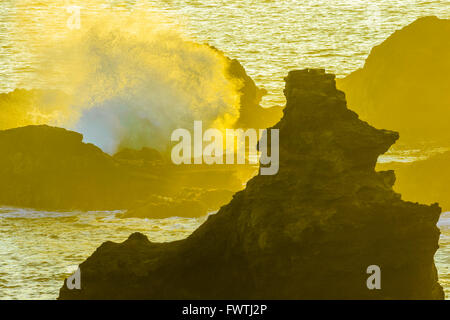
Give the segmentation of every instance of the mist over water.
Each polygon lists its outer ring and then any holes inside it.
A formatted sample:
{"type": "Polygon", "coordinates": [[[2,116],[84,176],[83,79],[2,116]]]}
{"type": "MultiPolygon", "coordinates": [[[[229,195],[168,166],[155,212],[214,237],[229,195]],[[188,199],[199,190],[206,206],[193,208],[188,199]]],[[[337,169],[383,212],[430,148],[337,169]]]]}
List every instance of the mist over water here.
{"type": "MultiPolygon", "coordinates": [[[[283,78],[292,68],[321,67],[340,76],[346,75],[362,66],[372,47],[382,42],[392,33],[422,16],[435,15],[441,18],[450,18],[449,2],[445,0],[380,0],[369,2],[362,0],[282,0],[274,1],[256,0],[252,1],[244,0],[172,0],[160,1],[120,0],[88,1],[92,4],[88,6],[81,1],[69,0],[70,4],[80,4],[82,14],[93,15],[107,11],[128,13],[141,10],[164,19],[161,23],[172,28],[181,27],[184,34],[201,43],[207,42],[240,61],[258,85],[266,88],[269,93],[263,102],[265,106],[284,105],[283,78]]],[[[27,6],[19,6],[24,0],[6,0],[0,2],[0,38],[2,54],[6,61],[0,68],[0,91],[4,92],[30,84],[27,80],[33,70],[32,55],[23,38],[32,37],[40,40],[51,30],[52,35],[67,32],[66,21],[69,16],[65,9],[64,1],[26,1],[27,6]],[[17,15],[23,19],[17,20],[17,15]]],[[[82,29],[86,18],[82,16],[82,29]]],[[[34,85],[40,80],[35,78],[34,85]]]]}
{"type": "Polygon", "coordinates": [[[120,147],[139,149],[143,147],[151,147],[163,150],[167,145],[171,132],[177,128],[191,127],[194,120],[201,119],[209,126],[230,127],[239,118],[237,84],[226,77],[226,61],[216,52],[208,47],[195,44],[167,31],[153,30],[145,27],[137,34],[125,32],[125,26],[116,26],[112,31],[89,31],[86,37],[80,39],[81,52],[77,51],[76,61],[88,68],[78,86],[72,90],[79,101],[73,108],[80,111],[80,116],[73,128],[84,135],[85,141],[93,143],[109,153],[114,153],[120,147]]]}
{"type": "MultiPolygon", "coordinates": [[[[232,126],[239,116],[239,97],[238,90],[241,84],[227,76],[227,60],[215,50],[205,45],[200,45],[189,40],[176,28],[168,28],[157,15],[142,11],[127,13],[106,10],[94,13],[85,13],[81,18],[83,27],[69,32],[65,30],[39,41],[40,48],[33,39],[28,39],[28,45],[35,50],[36,61],[34,75],[44,89],[60,89],[68,95],[62,113],[55,113],[42,119],[44,123],[62,126],[83,133],[85,142],[96,144],[106,152],[112,154],[124,147],[139,149],[143,147],[151,147],[164,150],[167,146],[171,132],[178,128],[191,127],[194,120],[202,120],[206,125],[220,128],[232,126]]],[[[55,32],[50,25],[47,32],[55,32]]],[[[42,107],[38,112],[44,112],[42,107]]]]}

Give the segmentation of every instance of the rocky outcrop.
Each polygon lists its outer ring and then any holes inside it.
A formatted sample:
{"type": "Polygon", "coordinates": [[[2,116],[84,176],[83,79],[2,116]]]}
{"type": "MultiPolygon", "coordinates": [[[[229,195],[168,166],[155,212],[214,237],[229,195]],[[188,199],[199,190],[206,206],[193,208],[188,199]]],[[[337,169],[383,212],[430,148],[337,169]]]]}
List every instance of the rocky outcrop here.
{"type": "Polygon", "coordinates": [[[172,212],[184,217],[201,216],[218,209],[230,199],[230,194],[242,188],[242,182],[239,177],[243,172],[241,167],[240,172],[234,167],[219,168],[215,166],[175,166],[169,160],[165,160],[157,151],[145,148],[140,151],[125,150],[112,157],[93,145],[82,142],[83,138],[81,134],[60,128],[42,125],[17,128],[0,131],[0,205],[27,207],[50,210],[130,210],[131,214],[123,216],[153,218],[170,217],[172,212]],[[184,196],[180,198],[180,191],[184,188],[190,189],[184,196]],[[142,208],[156,208],[161,210],[143,210],[142,208]],[[182,204],[185,210],[179,210],[182,204]],[[216,188],[222,188],[220,193],[216,188]]]}
{"type": "Polygon", "coordinates": [[[394,33],[381,44],[373,48],[362,69],[355,71],[344,79],[338,80],[338,87],[346,93],[349,107],[360,115],[362,119],[368,121],[378,127],[389,128],[401,132],[401,141],[408,144],[422,142],[433,141],[449,145],[450,135],[448,128],[448,120],[450,116],[450,44],[448,40],[450,32],[450,20],[431,16],[418,19],[413,23],[394,33]]]}
{"type": "Polygon", "coordinates": [[[111,210],[125,208],[152,191],[167,189],[168,184],[164,184],[162,179],[154,177],[134,177],[133,172],[121,166],[112,158],[93,145],[83,143],[81,134],[63,129],[44,125],[40,126],[30,126],[0,131],[0,151],[2,155],[0,159],[0,204],[16,206],[55,210],[69,210],[73,209],[92,210],[111,210]]]}
{"type": "Polygon", "coordinates": [[[379,169],[392,169],[396,171],[397,181],[393,189],[402,194],[403,199],[411,201],[418,201],[427,204],[438,202],[444,211],[450,211],[450,195],[449,191],[450,171],[450,151],[444,153],[435,155],[423,160],[412,162],[398,162],[378,164],[379,169]]]}
{"type": "Polygon", "coordinates": [[[263,108],[260,104],[263,96],[267,93],[265,89],[258,88],[251,77],[247,75],[245,70],[238,60],[234,59],[228,59],[229,63],[228,69],[228,73],[233,79],[237,80],[241,83],[240,92],[240,115],[238,120],[235,125],[236,128],[267,128],[272,126],[280,120],[282,116],[282,108],[278,106],[273,106],[269,108],[263,108]]]}
{"type": "Polygon", "coordinates": [[[59,299],[267,299],[443,299],[443,292],[438,282],[433,256],[438,247],[439,229],[435,226],[441,212],[438,205],[427,206],[404,201],[391,189],[395,179],[393,171],[375,172],[375,166],[378,156],[386,151],[399,138],[396,132],[375,129],[359,119],[357,114],[347,109],[344,94],[336,89],[334,76],[319,70],[291,71],[286,79],[287,104],[282,120],[274,127],[280,130],[280,164],[278,174],[273,176],[258,175],[249,181],[245,190],[235,194],[231,202],[213,215],[187,239],[170,243],[152,243],[143,234],[135,233],[121,244],[105,242],[81,266],[81,290],[68,290],[65,284],[60,291],[59,299]],[[367,267],[376,264],[381,268],[381,290],[369,290],[366,285],[367,267]]]}
{"type": "Polygon", "coordinates": [[[227,63],[227,74],[231,80],[238,83],[240,98],[240,102],[239,117],[235,124],[235,128],[252,128],[261,129],[270,127],[277,123],[281,118],[283,114],[283,108],[279,106],[274,106],[267,108],[262,107],[261,104],[262,99],[268,92],[263,88],[259,88],[251,77],[247,73],[245,69],[237,59],[232,59],[226,56],[225,53],[212,46],[209,47],[216,51],[226,59],[227,63]]]}

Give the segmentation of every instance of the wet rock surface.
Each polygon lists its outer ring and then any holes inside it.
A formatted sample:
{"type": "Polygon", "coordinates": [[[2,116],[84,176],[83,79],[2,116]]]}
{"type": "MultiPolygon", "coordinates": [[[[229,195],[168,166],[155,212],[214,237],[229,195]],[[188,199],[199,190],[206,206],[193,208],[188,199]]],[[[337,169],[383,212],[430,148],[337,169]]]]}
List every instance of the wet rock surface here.
{"type": "Polygon", "coordinates": [[[396,132],[376,129],[359,119],[357,114],[347,109],[344,93],[336,90],[334,76],[321,70],[291,71],[286,79],[287,105],[282,119],[274,128],[280,129],[280,166],[278,174],[273,176],[258,175],[249,181],[245,190],[236,193],[230,203],[224,206],[187,239],[170,243],[151,243],[144,234],[134,233],[123,243],[104,242],[81,266],[81,290],[68,290],[65,284],[61,287],[59,299],[340,299],[443,299],[443,291],[439,284],[433,258],[438,246],[439,231],[436,225],[441,210],[438,205],[427,206],[403,201],[392,189],[395,179],[394,171],[376,172],[374,168],[379,155],[385,152],[399,138],[396,132]],[[378,265],[381,269],[381,290],[368,290],[366,283],[369,276],[366,272],[369,265],[378,265]]]}

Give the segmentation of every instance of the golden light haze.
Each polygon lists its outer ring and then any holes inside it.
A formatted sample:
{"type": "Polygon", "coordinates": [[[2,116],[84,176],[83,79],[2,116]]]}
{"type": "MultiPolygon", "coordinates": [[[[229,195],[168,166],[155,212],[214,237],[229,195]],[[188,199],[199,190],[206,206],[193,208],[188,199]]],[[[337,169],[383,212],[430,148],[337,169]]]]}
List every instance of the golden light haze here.
{"type": "Polygon", "coordinates": [[[32,124],[44,124],[57,125],[83,133],[86,142],[97,144],[106,152],[113,153],[121,147],[143,148],[148,147],[164,149],[172,131],[177,128],[191,126],[194,120],[202,120],[206,125],[221,129],[232,126],[239,117],[239,89],[241,84],[227,76],[228,62],[219,52],[205,45],[196,44],[185,37],[179,27],[150,12],[136,8],[131,12],[117,11],[95,1],[69,3],[81,7],[81,29],[59,28],[66,24],[69,15],[59,1],[52,1],[44,12],[46,16],[37,17],[39,23],[44,24],[48,34],[35,36],[29,17],[24,14],[20,25],[27,34],[20,35],[27,40],[27,44],[37,61],[36,82],[45,84],[45,88],[58,89],[65,93],[58,96],[57,104],[52,107],[46,106],[41,93],[32,94],[34,98],[20,97],[31,93],[16,92],[17,99],[8,99],[8,108],[15,109],[1,125],[1,129],[32,124]],[[55,29],[55,22],[60,25],[55,29]]]}

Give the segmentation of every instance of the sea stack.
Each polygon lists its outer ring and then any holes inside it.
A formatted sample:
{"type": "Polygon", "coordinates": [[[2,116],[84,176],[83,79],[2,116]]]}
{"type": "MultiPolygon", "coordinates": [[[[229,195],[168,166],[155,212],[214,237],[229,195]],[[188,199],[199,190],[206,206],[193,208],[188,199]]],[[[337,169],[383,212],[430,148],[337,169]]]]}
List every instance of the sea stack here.
{"type": "Polygon", "coordinates": [[[283,118],[273,127],[280,130],[280,164],[278,174],[273,176],[258,175],[249,181],[245,190],[236,193],[230,203],[224,206],[187,239],[170,243],[153,243],[140,233],[133,234],[123,243],[104,242],[81,266],[81,290],[69,290],[64,282],[58,299],[443,299],[444,295],[438,280],[433,258],[438,247],[439,231],[436,226],[441,210],[437,204],[430,206],[402,201],[401,196],[392,190],[395,179],[394,171],[376,172],[375,167],[379,155],[387,151],[399,137],[396,132],[376,129],[359,119],[356,113],[347,109],[344,93],[336,89],[335,76],[323,70],[309,70],[290,71],[286,79],[285,93],[287,100],[283,118]],[[380,268],[380,289],[368,289],[368,267],[374,265],[380,268]]]}

